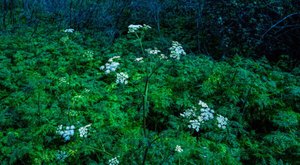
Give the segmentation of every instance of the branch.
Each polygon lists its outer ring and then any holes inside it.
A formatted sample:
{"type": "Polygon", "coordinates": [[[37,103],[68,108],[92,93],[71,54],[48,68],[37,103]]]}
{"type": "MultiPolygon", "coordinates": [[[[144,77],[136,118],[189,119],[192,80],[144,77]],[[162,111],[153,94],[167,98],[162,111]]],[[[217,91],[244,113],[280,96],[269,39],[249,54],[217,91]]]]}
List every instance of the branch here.
{"type": "Polygon", "coordinates": [[[279,24],[288,18],[292,16],[300,14],[300,13],[292,13],[294,14],[290,14],[285,17],[277,22],[273,25],[263,34],[261,38],[265,38],[264,37],[268,32],[274,28],[279,24]]]}

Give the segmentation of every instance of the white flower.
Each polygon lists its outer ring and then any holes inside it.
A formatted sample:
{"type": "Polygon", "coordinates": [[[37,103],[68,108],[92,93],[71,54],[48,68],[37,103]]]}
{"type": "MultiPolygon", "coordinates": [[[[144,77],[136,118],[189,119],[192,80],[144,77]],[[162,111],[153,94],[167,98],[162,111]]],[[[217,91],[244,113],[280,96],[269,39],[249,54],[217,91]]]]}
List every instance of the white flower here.
{"type": "Polygon", "coordinates": [[[161,53],[159,57],[161,58],[159,59],[168,59],[168,57],[166,55],[162,54],[161,53]]]}
{"type": "Polygon", "coordinates": [[[110,63],[106,63],[105,66],[101,66],[100,69],[101,70],[105,70],[105,73],[108,74],[111,72],[117,71],[116,70],[120,64],[121,63],[116,62],[112,62],[110,63]]]}
{"type": "Polygon", "coordinates": [[[191,123],[188,125],[188,128],[195,129],[197,133],[198,131],[199,133],[200,127],[200,125],[204,122],[201,116],[198,116],[197,119],[188,121],[191,123]]]}
{"type": "Polygon", "coordinates": [[[109,62],[113,62],[114,59],[117,59],[121,57],[119,56],[115,56],[111,58],[107,61],[109,62]]]}
{"type": "Polygon", "coordinates": [[[141,25],[132,25],[132,24],[128,26],[128,33],[134,33],[141,29],[146,30],[150,29],[151,27],[150,26],[145,24],[141,25]]]}
{"type": "Polygon", "coordinates": [[[135,32],[139,29],[143,27],[142,25],[129,25],[128,28],[129,29],[128,33],[134,33],[135,32]]]}
{"type": "Polygon", "coordinates": [[[65,130],[63,130],[63,125],[59,125],[57,129],[56,133],[63,137],[65,141],[69,141],[71,137],[72,136],[74,135],[74,131],[75,127],[74,125],[70,126],[66,126],[65,130]]]}
{"type": "Polygon", "coordinates": [[[186,54],[183,48],[180,43],[179,43],[176,41],[172,41],[172,46],[169,48],[170,52],[170,57],[175,59],[179,60],[181,55],[186,55],[186,54]]]}
{"type": "Polygon", "coordinates": [[[73,33],[74,31],[74,29],[70,29],[72,28],[68,29],[65,29],[64,32],[67,33],[73,33]]]}
{"type": "Polygon", "coordinates": [[[119,159],[118,161],[117,157],[113,157],[115,158],[110,159],[108,162],[109,165],[118,165],[119,163],[119,159]]]}
{"type": "Polygon", "coordinates": [[[156,48],[152,49],[148,48],[150,49],[145,49],[146,52],[151,55],[156,55],[161,52],[161,51],[156,48]]]}
{"type": "Polygon", "coordinates": [[[80,127],[79,129],[80,137],[85,137],[86,139],[88,132],[88,127],[89,127],[92,125],[90,124],[87,125],[83,127],[80,127]]]}
{"type": "Polygon", "coordinates": [[[217,119],[218,125],[219,128],[224,129],[226,128],[227,123],[228,119],[227,118],[222,116],[223,115],[218,115],[217,119]]]}
{"type": "Polygon", "coordinates": [[[186,112],[180,113],[180,117],[181,116],[185,118],[189,118],[194,117],[196,116],[195,112],[196,110],[194,106],[193,108],[191,108],[184,111],[186,112]]]}
{"type": "Polygon", "coordinates": [[[176,144],[175,151],[180,153],[183,152],[183,148],[182,150],[181,146],[177,145],[176,144]]]}
{"type": "Polygon", "coordinates": [[[199,101],[198,105],[202,106],[204,108],[208,108],[208,105],[204,102],[200,100],[199,101]]]}
{"type": "Polygon", "coordinates": [[[139,57],[141,58],[136,58],[135,61],[138,62],[143,62],[143,57],[139,57]]]}
{"type": "Polygon", "coordinates": [[[122,73],[117,73],[117,77],[116,82],[118,84],[127,84],[128,83],[127,79],[129,78],[128,74],[124,72],[120,72],[122,73]]]}
{"type": "Polygon", "coordinates": [[[202,119],[206,121],[214,118],[214,114],[213,116],[214,112],[215,111],[209,108],[201,108],[200,112],[201,110],[201,117],[204,118],[202,119]]]}

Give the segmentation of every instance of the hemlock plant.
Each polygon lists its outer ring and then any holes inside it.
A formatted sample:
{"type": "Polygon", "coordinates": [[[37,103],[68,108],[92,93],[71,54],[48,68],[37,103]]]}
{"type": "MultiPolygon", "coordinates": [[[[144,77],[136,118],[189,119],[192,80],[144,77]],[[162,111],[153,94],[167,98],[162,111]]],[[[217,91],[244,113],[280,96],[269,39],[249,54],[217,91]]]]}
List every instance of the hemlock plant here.
{"type": "Polygon", "coordinates": [[[54,31],[52,35],[38,37],[31,40],[29,32],[17,38],[13,36],[0,36],[0,46],[7,45],[0,54],[1,63],[0,72],[1,81],[0,144],[0,159],[2,164],[105,164],[113,165],[122,164],[265,164],[296,163],[300,153],[299,128],[299,75],[285,72],[271,65],[264,59],[255,61],[237,56],[228,61],[216,62],[203,55],[195,56],[185,52],[182,45],[174,40],[168,45],[155,45],[148,33],[152,28],[147,25],[129,25],[128,37],[118,39],[111,48],[95,48],[94,46],[81,44],[85,36],[78,31],[70,28],[62,31],[54,31]]]}

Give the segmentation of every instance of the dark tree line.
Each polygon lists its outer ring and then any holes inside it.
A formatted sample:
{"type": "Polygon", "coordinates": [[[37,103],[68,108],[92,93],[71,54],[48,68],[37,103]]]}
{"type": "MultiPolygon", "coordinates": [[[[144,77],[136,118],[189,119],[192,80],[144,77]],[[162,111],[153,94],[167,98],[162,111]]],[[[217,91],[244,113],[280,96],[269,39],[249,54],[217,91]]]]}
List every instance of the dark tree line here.
{"type": "Polygon", "coordinates": [[[181,41],[191,52],[208,54],[215,58],[226,58],[236,54],[247,56],[261,56],[265,55],[275,60],[283,54],[291,55],[295,59],[300,53],[300,14],[300,6],[297,0],[267,0],[263,1],[255,0],[231,0],[227,1],[221,0],[220,1],[210,0],[106,0],[3,0],[1,4],[1,28],[4,30],[9,25],[13,27],[18,27],[25,24],[29,26],[37,26],[43,22],[57,26],[57,28],[66,28],[70,27],[82,31],[87,31],[101,32],[110,37],[112,42],[118,37],[126,33],[128,24],[150,24],[156,31],[158,37],[171,39],[181,41]]]}

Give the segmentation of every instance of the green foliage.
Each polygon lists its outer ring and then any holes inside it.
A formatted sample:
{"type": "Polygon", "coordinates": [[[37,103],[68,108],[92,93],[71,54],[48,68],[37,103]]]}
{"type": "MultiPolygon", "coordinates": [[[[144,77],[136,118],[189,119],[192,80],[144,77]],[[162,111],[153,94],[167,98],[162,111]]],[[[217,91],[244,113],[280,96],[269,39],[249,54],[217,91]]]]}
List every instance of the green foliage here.
{"type": "Polygon", "coordinates": [[[203,55],[188,54],[177,60],[169,57],[169,45],[157,45],[148,31],[137,36],[132,33],[115,41],[111,47],[97,47],[97,41],[85,36],[80,32],[69,33],[49,27],[44,27],[35,32],[31,29],[21,29],[15,34],[0,35],[0,88],[0,161],[5,164],[106,164],[115,156],[122,164],[270,164],[299,164],[300,143],[299,136],[299,74],[285,72],[270,64],[266,59],[254,60],[236,56],[230,60],[217,62],[203,55]],[[197,106],[198,100],[204,100],[216,113],[228,118],[227,129],[220,129],[212,123],[207,122],[204,129],[197,133],[190,129],[180,114],[190,107],[197,106]],[[100,67],[105,65],[112,57],[121,56],[112,61],[120,63],[116,71],[106,74],[100,67]],[[70,136],[70,140],[65,140],[66,135],[61,135],[58,129],[61,124],[63,129],[74,126],[74,135],[70,136]],[[128,73],[128,84],[120,84],[116,82],[117,73],[128,73]],[[157,54],[146,53],[145,49],[157,47],[161,52],[157,54]],[[83,137],[78,129],[87,128],[87,136],[83,137]],[[174,150],[177,145],[182,147],[182,152],[174,150]],[[161,53],[170,58],[161,60],[161,53]],[[143,62],[135,61],[143,56],[143,62]]]}

